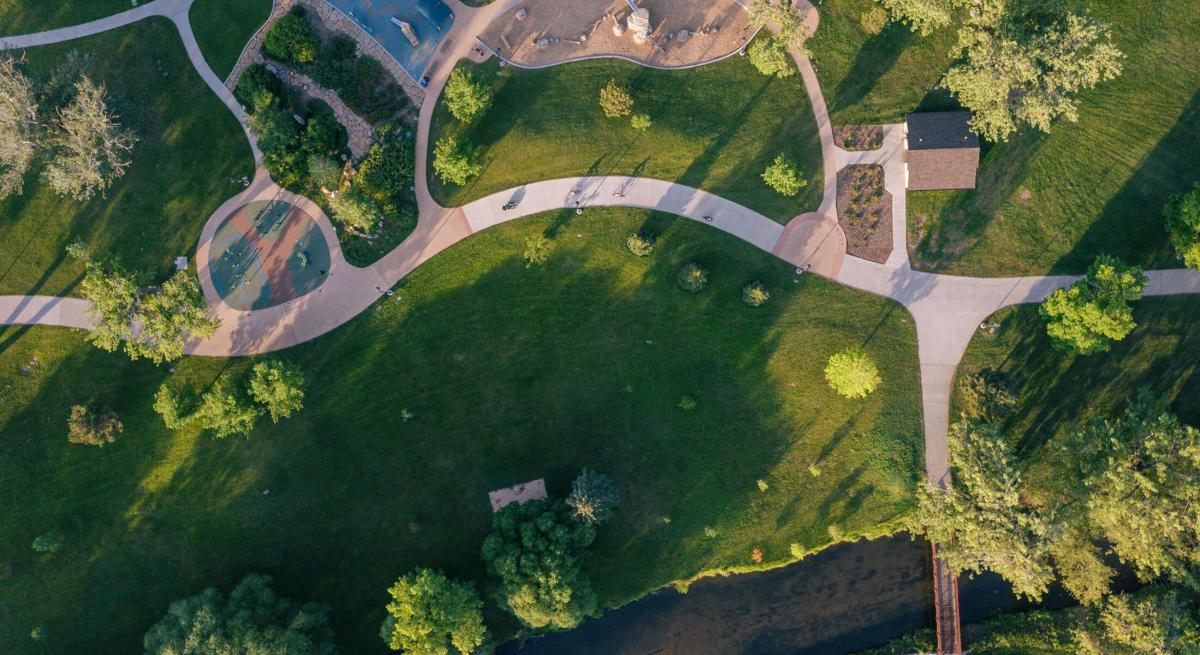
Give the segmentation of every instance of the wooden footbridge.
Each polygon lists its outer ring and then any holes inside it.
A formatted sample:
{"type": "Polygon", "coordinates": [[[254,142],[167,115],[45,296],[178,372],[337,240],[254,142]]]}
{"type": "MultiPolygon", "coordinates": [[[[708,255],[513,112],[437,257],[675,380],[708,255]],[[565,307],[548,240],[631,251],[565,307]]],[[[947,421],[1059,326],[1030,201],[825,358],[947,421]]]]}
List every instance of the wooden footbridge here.
{"type": "Polygon", "coordinates": [[[932,555],[934,586],[936,647],[938,655],[962,655],[962,646],[960,628],[958,586],[955,574],[938,555],[937,544],[932,546],[932,555]]]}

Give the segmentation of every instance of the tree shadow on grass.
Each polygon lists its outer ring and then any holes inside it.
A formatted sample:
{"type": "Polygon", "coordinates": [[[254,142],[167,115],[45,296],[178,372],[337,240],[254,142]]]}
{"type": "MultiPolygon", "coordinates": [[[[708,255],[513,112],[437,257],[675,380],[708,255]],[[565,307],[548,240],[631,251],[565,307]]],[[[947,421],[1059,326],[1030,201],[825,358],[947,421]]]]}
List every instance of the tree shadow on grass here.
{"type": "Polygon", "coordinates": [[[881,33],[868,39],[858,51],[848,73],[844,76],[829,98],[829,110],[831,114],[836,114],[856,104],[864,98],[881,78],[893,67],[904,50],[916,37],[906,26],[896,23],[890,23],[881,33]]]}

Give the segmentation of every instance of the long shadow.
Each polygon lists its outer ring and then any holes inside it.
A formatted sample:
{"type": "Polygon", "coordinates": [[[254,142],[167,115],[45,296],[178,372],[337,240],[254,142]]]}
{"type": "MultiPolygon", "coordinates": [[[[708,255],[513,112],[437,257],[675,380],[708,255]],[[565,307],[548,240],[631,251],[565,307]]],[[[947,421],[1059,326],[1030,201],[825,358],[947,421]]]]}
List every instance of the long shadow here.
{"type": "Polygon", "coordinates": [[[891,23],[879,34],[869,38],[858,51],[850,69],[828,99],[830,113],[835,114],[861,101],[870,91],[881,77],[891,70],[904,50],[915,37],[913,33],[905,26],[897,23],[891,23]]]}
{"type": "Polygon", "coordinates": [[[1196,91],[1173,127],[1159,141],[1117,193],[1109,199],[1099,217],[1075,244],[1073,248],[1054,265],[1052,273],[1082,273],[1097,254],[1111,254],[1148,268],[1181,267],[1168,241],[1162,217],[1162,209],[1171,195],[1189,190],[1200,174],[1198,159],[1200,151],[1200,91],[1196,91]]]}

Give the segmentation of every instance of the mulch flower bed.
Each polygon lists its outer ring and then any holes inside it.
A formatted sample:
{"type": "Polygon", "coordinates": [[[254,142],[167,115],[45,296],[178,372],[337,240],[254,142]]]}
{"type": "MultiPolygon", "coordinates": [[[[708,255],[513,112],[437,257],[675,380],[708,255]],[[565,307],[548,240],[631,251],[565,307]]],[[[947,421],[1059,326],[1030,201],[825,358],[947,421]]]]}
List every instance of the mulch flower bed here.
{"type": "Polygon", "coordinates": [[[835,128],[834,132],[836,145],[844,150],[853,151],[873,150],[881,147],[883,139],[883,125],[851,125],[835,128]]]}
{"type": "Polygon", "coordinates": [[[885,263],[892,250],[892,229],[891,220],[892,196],[884,188],[884,169],[879,164],[848,166],[839,171],[837,182],[837,198],[838,220],[846,236],[848,254],[879,263],[885,263]]]}

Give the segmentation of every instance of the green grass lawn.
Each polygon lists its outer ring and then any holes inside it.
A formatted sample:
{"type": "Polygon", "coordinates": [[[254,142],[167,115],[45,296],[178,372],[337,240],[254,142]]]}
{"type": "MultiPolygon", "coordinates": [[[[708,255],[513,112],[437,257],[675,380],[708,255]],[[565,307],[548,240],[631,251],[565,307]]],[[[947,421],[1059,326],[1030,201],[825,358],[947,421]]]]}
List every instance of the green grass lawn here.
{"type": "Polygon", "coordinates": [[[70,51],[95,56],[88,72],[109,89],[110,105],[120,116],[119,121],[134,130],[139,140],[131,154],[133,163],[105,194],[83,203],[57,195],[39,180],[41,164],[37,162],[26,181],[24,194],[0,201],[0,294],[71,294],[83,268],[65,256],[64,246],[79,238],[96,250],[117,253],[130,267],[151,269],[163,274],[170,270],[174,256],[193,254],[202,225],[222,202],[243,188],[238,178],[254,174],[250,149],[237,122],[202,81],[189,62],[174,26],[163,18],[152,18],[115,31],[71,42],[25,50],[30,76],[45,80],[70,51]]]}
{"type": "MultiPolygon", "coordinates": [[[[1056,120],[1049,135],[1027,130],[1006,143],[984,148],[975,191],[919,192],[908,196],[909,245],[915,269],[986,276],[1083,272],[1096,254],[1108,253],[1147,266],[1178,266],[1168,248],[1160,212],[1168,195],[1187,189],[1200,175],[1196,154],[1200,147],[1200,60],[1192,55],[1200,46],[1200,5],[1190,0],[1133,3],[1122,0],[1086,0],[1095,16],[1111,24],[1118,47],[1127,55],[1121,77],[1081,96],[1078,123],[1056,120]]],[[[899,121],[910,111],[954,108],[954,100],[935,88],[948,64],[956,36],[952,28],[922,38],[901,25],[891,25],[878,36],[868,36],[857,23],[862,12],[874,5],[873,0],[838,0],[822,4],[820,27],[809,43],[834,125],[899,121]]]]}
{"type": "Polygon", "coordinates": [[[812,112],[798,74],[783,80],[761,76],[744,57],[732,57],[716,64],[680,71],[658,71],[615,60],[586,61],[532,71],[498,67],[494,61],[478,66],[464,62],[494,84],[495,98],[491,109],[471,125],[458,124],[440,101],[431,133],[430,149],[441,134],[463,136],[480,148],[484,170],[464,187],[442,186],[430,170],[430,186],[435,198],[444,205],[457,206],[489,194],[529,182],[578,175],[636,175],[672,181],[708,190],[740,203],[781,222],[818,207],[822,193],[820,147],[812,112]],[[606,118],[598,105],[598,93],[611,78],[628,84],[635,100],[634,113],[649,113],[654,124],[644,134],[630,127],[629,118],[606,118]],[[760,175],[781,151],[796,159],[809,183],[796,197],[783,197],[765,185],[760,175]]]}
{"type": "Polygon", "coordinates": [[[38,32],[88,22],[127,10],[131,8],[130,0],[0,0],[0,37],[38,32]]]}
{"type": "Polygon", "coordinates": [[[936,87],[944,71],[951,62],[950,51],[955,41],[954,30],[944,30],[924,38],[912,32],[904,25],[890,23],[880,35],[871,36],[862,30],[860,23],[861,13],[880,5],[874,0],[830,0],[819,5],[819,29],[808,42],[833,125],[892,123],[903,122],[905,115],[924,103],[924,109],[944,109],[948,100],[944,93],[928,93],[936,87]]]}
{"type": "Polygon", "coordinates": [[[196,0],[189,11],[189,21],[206,60],[217,76],[223,79],[231,72],[244,46],[269,16],[272,4],[271,0],[196,0]]]}
{"type": "MultiPolygon", "coordinates": [[[[77,333],[47,328],[0,330],[0,496],[6,500],[0,555],[15,571],[0,587],[0,652],[131,652],[170,601],[214,584],[227,589],[250,570],[275,574],[286,596],[327,600],[343,652],[384,652],[377,631],[390,582],[415,565],[439,566],[453,575],[484,582],[479,549],[490,522],[486,491],[545,476],[552,494],[566,494],[571,478],[586,465],[616,479],[626,497],[585,563],[603,603],[618,603],[706,569],[752,566],[751,549],[760,547],[769,566],[789,560],[789,543],[815,549],[830,543],[827,525],[836,524],[848,535],[878,531],[909,511],[922,460],[915,338],[911,320],[896,304],[807,275],[796,283],[790,266],[733,238],[690,221],[630,210],[595,209],[580,217],[542,215],[485,231],[418,268],[389,298],[334,333],[283,353],[305,370],[311,383],[304,412],[286,423],[262,425],[250,438],[220,441],[188,431],[168,433],[152,410],[152,395],[169,370],[93,349],[77,333]],[[840,400],[823,382],[822,370],[829,353],[860,344],[878,361],[884,385],[865,401],[840,400]],[[69,405],[91,399],[111,405],[127,426],[121,441],[102,450],[67,444],[64,427],[69,405]],[[677,288],[674,272],[684,262],[700,261],[710,272],[709,287],[694,296],[677,288]],[[549,263],[527,270],[519,256],[527,236],[556,233],[549,263]],[[638,260],[624,249],[625,236],[648,222],[661,235],[654,255],[638,260]],[[29,549],[35,536],[50,529],[66,533],[64,550],[45,559],[29,549]],[[741,302],[741,287],[756,278],[770,286],[771,300],[756,310],[741,302]],[[27,635],[41,625],[47,640],[37,647],[27,635]],[[684,394],[697,400],[694,410],[679,407],[684,394]]],[[[207,384],[221,370],[245,370],[249,360],[186,359],[175,373],[207,384]]],[[[492,611],[489,618],[504,635],[512,626],[492,611]]]]}
{"type": "Polygon", "coordinates": [[[1061,445],[1072,427],[1092,414],[1112,416],[1121,411],[1141,387],[1149,387],[1157,395],[1171,401],[1170,408],[1189,424],[1200,425],[1200,330],[1196,330],[1196,317],[1200,315],[1200,296],[1179,296],[1144,299],[1136,305],[1135,316],[1139,327],[1109,352],[1086,357],[1067,356],[1052,348],[1034,304],[1005,310],[989,320],[1001,323],[996,336],[978,334],[969,347],[959,372],[989,367],[1011,373],[1020,393],[1018,406],[1005,427],[1026,463],[1035,495],[1055,488],[1055,481],[1061,477],[1061,445]]]}

